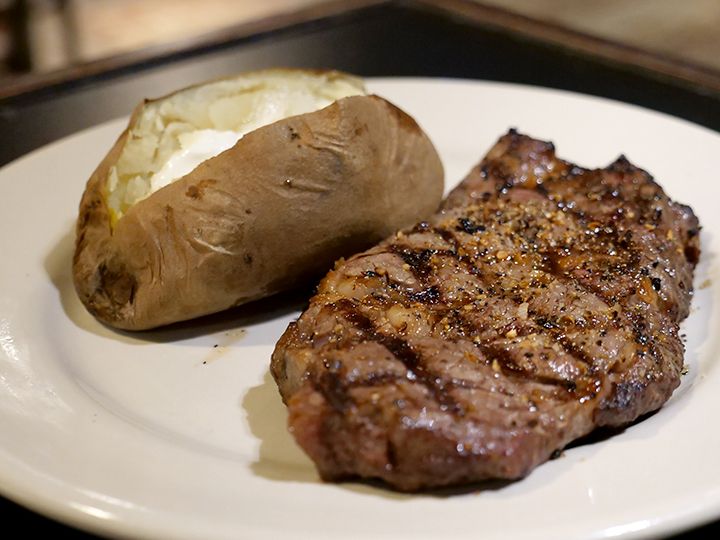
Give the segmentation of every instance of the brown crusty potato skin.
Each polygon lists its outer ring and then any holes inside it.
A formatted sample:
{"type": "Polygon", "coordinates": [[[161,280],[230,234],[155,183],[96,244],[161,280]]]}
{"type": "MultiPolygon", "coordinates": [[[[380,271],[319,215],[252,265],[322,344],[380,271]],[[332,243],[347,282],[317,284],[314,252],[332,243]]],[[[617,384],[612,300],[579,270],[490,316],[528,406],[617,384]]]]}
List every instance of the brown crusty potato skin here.
{"type": "MultiPolygon", "coordinates": [[[[318,111],[281,120],[247,134],[234,147],[201,164],[189,174],[133,205],[112,228],[105,194],[108,171],[121,153],[128,131],[124,132],[90,178],[80,204],[73,268],[74,283],[81,301],[94,316],[111,326],[129,330],[147,329],[212,313],[282,291],[327,271],[336,259],[372,245],[402,227],[432,214],[438,207],[443,191],[443,167],[431,142],[411,117],[378,96],[351,96],[318,111]]],[[[140,105],[130,122],[137,117],[140,105]]]]}

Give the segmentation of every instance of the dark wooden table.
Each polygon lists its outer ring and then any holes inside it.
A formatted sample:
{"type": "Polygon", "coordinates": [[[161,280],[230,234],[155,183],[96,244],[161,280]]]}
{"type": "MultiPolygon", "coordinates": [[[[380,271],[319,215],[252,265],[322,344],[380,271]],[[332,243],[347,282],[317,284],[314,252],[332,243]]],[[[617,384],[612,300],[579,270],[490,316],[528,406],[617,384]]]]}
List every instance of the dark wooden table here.
{"type": "MultiPolygon", "coordinates": [[[[249,69],[273,66],[335,68],[367,76],[443,76],[515,82],[565,89],[617,99],[672,114],[720,131],[720,72],[592,37],[464,0],[434,0],[400,1],[352,0],[328,3],[291,14],[242,25],[206,38],[109,59],[42,76],[29,76],[0,87],[0,164],[6,163],[38,147],[73,132],[128,113],[141,98],[160,95],[201,80],[249,69]]],[[[20,530],[24,536],[35,533],[66,538],[87,538],[91,536],[45,518],[0,497],[0,520],[5,531],[20,530]]],[[[720,521],[681,535],[684,539],[719,535],[720,521]]]]}

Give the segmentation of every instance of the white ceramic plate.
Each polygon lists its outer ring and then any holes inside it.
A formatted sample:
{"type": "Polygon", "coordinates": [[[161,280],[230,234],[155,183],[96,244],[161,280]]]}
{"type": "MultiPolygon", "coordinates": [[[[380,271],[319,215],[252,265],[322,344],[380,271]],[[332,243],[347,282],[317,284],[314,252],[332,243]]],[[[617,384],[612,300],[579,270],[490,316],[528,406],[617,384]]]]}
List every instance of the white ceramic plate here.
{"type": "Polygon", "coordinates": [[[720,431],[712,426],[720,403],[720,372],[715,365],[719,350],[717,253],[720,240],[719,185],[717,175],[720,135],[665,115],[605,100],[544,89],[470,81],[401,79],[371,81],[370,87],[415,115],[436,143],[444,161],[449,185],[455,183],[509,127],[555,142],[561,156],[586,166],[605,166],[621,153],[654,174],[671,196],[692,206],[701,219],[703,252],[692,313],[685,325],[689,371],[678,391],[659,413],[607,440],[574,448],[515,483],[451,495],[403,495],[365,484],[320,484],[313,466],[285,431],[286,414],[267,369],[273,345],[301,305],[287,296],[179,328],[134,335],[111,332],[86,313],[75,296],[70,278],[74,220],[84,182],[121,130],[125,121],[116,121],[82,132],[28,155],[0,171],[0,471],[0,493],[67,523],[102,533],[135,537],[210,538],[498,538],[601,538],[665,534],[720,517],[720,431]]]}

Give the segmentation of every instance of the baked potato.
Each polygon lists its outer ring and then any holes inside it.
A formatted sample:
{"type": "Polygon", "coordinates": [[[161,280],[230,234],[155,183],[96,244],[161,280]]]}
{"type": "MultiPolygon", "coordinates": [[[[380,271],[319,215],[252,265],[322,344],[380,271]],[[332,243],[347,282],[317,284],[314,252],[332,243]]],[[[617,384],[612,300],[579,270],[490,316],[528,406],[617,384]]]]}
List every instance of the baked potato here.
{"type": "Polygon", "coordinates": [[[80,203],[73,268],[74,285],[82,302],[95,317],[113,327],[130,330],[147,329],[212,313],[282,291],[327,271],[336,259],[367,247],[396,230],[434,213],[443,193],[443,168],[433,145],[412,118],[382,98],[366,94],[362,80],[344,73],[279,69],[253,72],[180,90],[161,99],[141,103],[133,112],[128,126],[89,179],[80,203]]]}

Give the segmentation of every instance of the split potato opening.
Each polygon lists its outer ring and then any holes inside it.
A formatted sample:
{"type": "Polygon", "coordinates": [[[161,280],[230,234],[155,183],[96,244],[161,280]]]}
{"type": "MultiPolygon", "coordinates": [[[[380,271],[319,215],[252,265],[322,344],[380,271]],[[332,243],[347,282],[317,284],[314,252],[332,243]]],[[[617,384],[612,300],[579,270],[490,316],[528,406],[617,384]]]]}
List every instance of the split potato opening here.
{"type": "Polygon", "coordinates": [[[297,70],[270,70],[246,74],[185,89],[163,99],[147,102],[131,128],[125,145],[115,165],[110,168],[107,186],[107,201],[115,223],[134,204],[189,173],[201,163],[232,147],[246,134],[264,126],[286,118],[319,110],[342,98],[366,94],[362,79],[336,72],[309,72],[297,70]]]}

